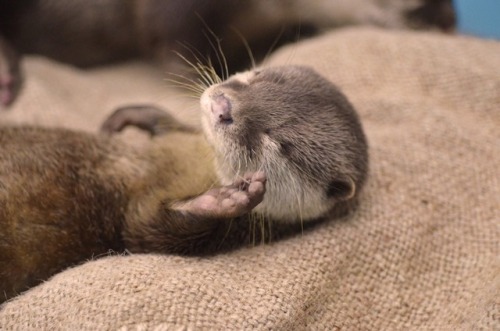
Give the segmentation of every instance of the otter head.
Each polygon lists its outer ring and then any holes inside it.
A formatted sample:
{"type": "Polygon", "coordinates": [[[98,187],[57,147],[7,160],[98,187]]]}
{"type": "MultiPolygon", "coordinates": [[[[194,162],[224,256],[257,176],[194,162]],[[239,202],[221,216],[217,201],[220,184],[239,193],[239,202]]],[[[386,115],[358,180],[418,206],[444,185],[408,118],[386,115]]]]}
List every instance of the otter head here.
{"type": "Polygon", "coordinates": [[[262,203],[255,208],[256,212],[280,221],[309,220],[319,218],[329,211],[336,203],[353,198],[364,182],[367,170],[367,144],[358,118],[349,102],[333,84],[308,67],[294,66],[284,66],[257,69],[234,75],[225,81],[208,88],[201,97],[202,123],[205,135],[215,151],[218,176],[223,184],[229,184],[247,172],[264,171],[267,176],[266,194],[262,203]]]}

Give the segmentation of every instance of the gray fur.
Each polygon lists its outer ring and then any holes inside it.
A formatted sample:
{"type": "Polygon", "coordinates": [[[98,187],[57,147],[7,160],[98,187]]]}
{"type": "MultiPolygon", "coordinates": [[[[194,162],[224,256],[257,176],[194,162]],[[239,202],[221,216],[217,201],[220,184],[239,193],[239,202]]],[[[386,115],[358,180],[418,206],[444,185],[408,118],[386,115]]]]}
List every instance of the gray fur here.
{"type": "Polygon", "coordinates": [[[284,66],[259,69],[235,75],[224,83],[213,86],[206,90],[201,99],[203,114],[202,121],[205,132],[216,153],[216,166],[221,182],[227,183],[246,172],[264,171],[268,177],[266,198],[254,211],[273,219],[290,221],[315,219],[325,214],[338,202],[354,197],[365,182],[368,169],[367,143],[359,119],[352,106],[342,93],[330,82],[308,67],[294,66],[284,66]],[[222,95],[229,100],[233,122],[219,121],[212,111],[214,104],[222,95]]]}

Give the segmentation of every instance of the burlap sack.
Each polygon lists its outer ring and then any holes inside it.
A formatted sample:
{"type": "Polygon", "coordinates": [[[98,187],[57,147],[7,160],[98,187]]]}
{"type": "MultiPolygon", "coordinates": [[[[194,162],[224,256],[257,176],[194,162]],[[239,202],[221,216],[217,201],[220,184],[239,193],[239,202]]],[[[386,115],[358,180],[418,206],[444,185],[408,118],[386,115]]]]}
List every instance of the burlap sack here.
{"type": "MultiPolygon", "coordinates": [[[[469,38],[405,32],[389,32],[365,29],[339,31],[277,51],[269,61],[269,65],[295,63],[312,65],[342,88],[360,112],[370,144],[371,166],[370,177],[358,211],[346,219],[329,221],[313,231],[273,245],[255,247],[208,259],[145,255],[107,257],[66,271],[6,304],[0,312],[0,328],[6,330],[169,330],[173,329],[372,330],[500,330],[500,43],[469,38]]],[[[150,101],[177,108],[175,114],[186,118],[196,113],[193,104],[170,99],[174,93],[161,85],[161,74],[141,65],[134,64],[83,72],[31,57],[26,62],[27,84],[19,101],[8,114],[2,114],[0,120],[23,121],[93,130],[108,111],[121,102],[150,101]]]]}

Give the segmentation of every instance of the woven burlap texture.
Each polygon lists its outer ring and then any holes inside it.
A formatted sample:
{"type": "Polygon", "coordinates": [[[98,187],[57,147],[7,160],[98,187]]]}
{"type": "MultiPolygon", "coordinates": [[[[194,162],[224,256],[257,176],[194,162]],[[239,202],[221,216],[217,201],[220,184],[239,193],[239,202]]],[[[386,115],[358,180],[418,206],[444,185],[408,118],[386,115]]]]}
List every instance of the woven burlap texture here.
{"type": "MultiPolygon", "coordinates": [[[[500,330],[500,42],[426,33],[384,31],[359,28],[336,31],[277,51],[268,61],[267,65],[304,64],[313,66],[343,89],[360,113],[370,145],[371,167],[369,180],[363,192],[359,209],[347,218],[327,222],[312,231],[272,245],[255,247],[207,259],[144,255],[106,257],[68,270],[6,304],[0,312],[0,328],[4,330],[160,330],[183,329],[336,330],[500,330]]],[[[20,100],[0,120],[58,125],[94,130],[107,111],[121,102],[150,101],[169,106],[175,114],[195,122],[195,104],[182,104],[161,82],[161,74],[136,63],[90,71],[79,71],[37,58],[28,58],[25,64],[27,83],[20,100]]]]}

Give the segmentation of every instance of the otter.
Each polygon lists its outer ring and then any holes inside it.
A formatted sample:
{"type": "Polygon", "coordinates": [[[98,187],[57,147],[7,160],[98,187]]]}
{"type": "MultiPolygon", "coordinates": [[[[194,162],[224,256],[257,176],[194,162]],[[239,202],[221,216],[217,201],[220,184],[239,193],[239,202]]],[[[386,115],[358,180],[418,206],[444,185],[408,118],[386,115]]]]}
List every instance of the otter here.
{"type": "Polygon", "coordinates": [[[18,69],[21,54],[39,54],[64,62],[83,67],[105,64],[135,58],[143,58],[160,64],[165,71],[187,74],[186,69],[175,53],[192,60],[197,56],[207,64],[225,56],[230,73],[248,67],[247,49],[251,49],[256,63],[265,56],[271,49],[285,43],[316,34],[324,30],[341,26],[366,24],[391,28],[437,29],[449,31],[455,27],[455,14],[451,0],[321,0],[317,1],[299,0],[281,0],[277,1],[259,0],[244,1],[240,0],[90,0],[26,0],[20,1],[0,0],[0,106],[11,104],[18,93],[22,77],[18,69]]]}
{"type": "Polygon", "coordinates": [[[112,252],[153,253],[207,256],[259,243],[269,243],[301,232],[340,210],[349,211],[366,180],[368,168],[368,147],[361,123],[352,105],[338,88],[311,68],[302,66],[261,67],[234,75],[226,80],[216,79],[203,91],[200,100],[202,130],[179,123],[167,112],[152,106],[129,106],[118,109],[103,123],[101,135],[63,129],[20,126],[0,128],[0,287],[3,301],[68,267],[112,252]],[[118,132],[130,125],[149,131],[152,136],[146,147],[133,146],[120,139],[118,132]]]}

